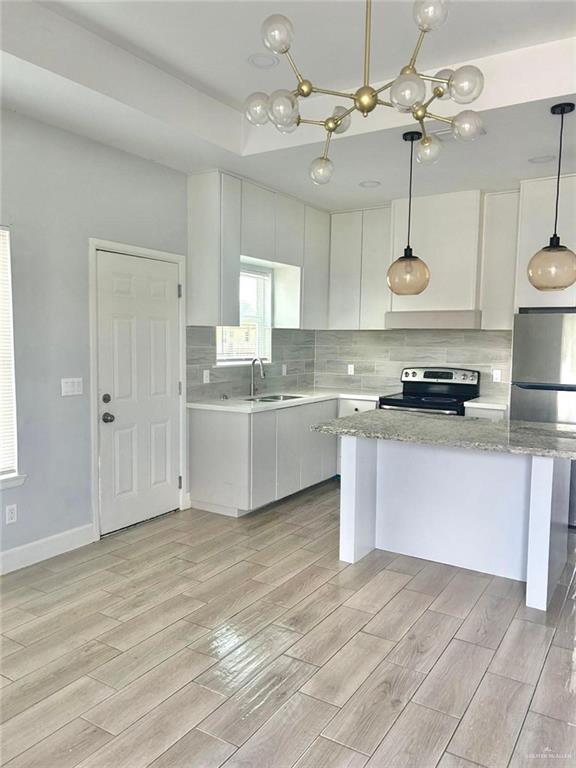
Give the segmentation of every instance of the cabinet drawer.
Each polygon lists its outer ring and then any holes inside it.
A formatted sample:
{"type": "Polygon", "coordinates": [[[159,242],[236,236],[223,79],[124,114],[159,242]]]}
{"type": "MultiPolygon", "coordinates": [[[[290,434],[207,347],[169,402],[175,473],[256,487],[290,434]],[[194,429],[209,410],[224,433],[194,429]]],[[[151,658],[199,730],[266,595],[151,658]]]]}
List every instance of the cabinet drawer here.
{"type": "Polygon", "coordinates": [[[349,399],[341,399],[339,405],[339,409],[338,413],[339,417],[343,417],[353,415],[353,414],[375,409],[377,404],[376,401],[349,399]]]}

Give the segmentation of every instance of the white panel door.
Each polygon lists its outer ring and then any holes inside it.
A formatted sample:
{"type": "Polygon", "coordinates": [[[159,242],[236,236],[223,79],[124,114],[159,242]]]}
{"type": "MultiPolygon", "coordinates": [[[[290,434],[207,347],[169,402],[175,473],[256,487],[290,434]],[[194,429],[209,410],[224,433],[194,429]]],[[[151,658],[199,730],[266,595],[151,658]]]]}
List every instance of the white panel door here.
{"type": "Polygon", "coordinates": [[[99,417],[100,511],[101,533],[108,533],[167,512],[179,507],[179,458],[180,434],[179,411],[179,355],[178,264],[121,254],[99,251],[97,255],[98,322],[98,387],[99,417]]]}
{"type": "Polygon", "coordinates": [[[347,213],[336,213],[331,216],[331,226],[329,312],[329,325],[330,329],[357,330],[360,326],[360,302],[362,247],[362,211],[347,213]]]}

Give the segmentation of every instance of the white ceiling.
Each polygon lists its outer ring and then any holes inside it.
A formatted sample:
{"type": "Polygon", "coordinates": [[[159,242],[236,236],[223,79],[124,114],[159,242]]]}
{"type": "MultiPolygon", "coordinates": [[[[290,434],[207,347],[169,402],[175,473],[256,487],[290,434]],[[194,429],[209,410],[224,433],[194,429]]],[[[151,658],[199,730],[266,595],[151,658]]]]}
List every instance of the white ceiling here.
{"type": "MultiPolygon", "coordinates": [[[[249,54],[263,50],[259,34],[261,20],[271,12],[284,12],[292,18],[297,32],[293,51],[301,70],[322,85],[339,88],[356,87],[361,72],[363,11],[362,1],[228,0],[136,1],[120,2],[4,3],[2,94],[5,107],[187,173],[217,167],[241,174],[331,211],[377,205],[406,193],[407,149],[400,136],[409,122],[393,110],[380,110],[365,121],[357,115],[349,133],[334,140],[330,153],[337,169],[331,184],[316,188],[308,177],[308,163],[321,152],[323,132],[306,126],[290,136],[281,136],[271,126],[247,131],[235,106],[249,91],[286,86],[294,82],[284,60],[272,71],[262,72],[247,64],[249,54]],[[382,186],[368,191],[357,186],[364,179],[378,179],[382,186]]],[[[575,101],[576,67],[560,67],[558,61],[576,62],[576,39],[560,44],[550,42],[576,36],[576,2],[457,0],[451,4],[447,25],[426,40],[420,63],[420,70],[486,57],[487,88],[479,104],[488,133],[475,143],[459,143],[446,136],[443,155],[437,166],[416,168],[416,195],[475,188],[490,190],[516,188],[520,179],[553,175],[556,163],[533,165],[528,158],[557,153],[558,120],[549,115],[549,105],[569,97],[575,101]],[[548,49],[529,48],[547,42],[548,49]]],[[[373,83],[388,79],[406,60],[416,36],[411,3],[375,0],[373,83]]],[[[567,124],[564,171],[576,173],[576,112],[567,124]]],[[[326,108],[321,97],[306,110],[326,108]]]]}
{"type": "MultiPolygon", "coordinates": [[[[129,2],[86,1],[75,2],[53,2],[50,7],[90,30],[206,93],[239,108],[248,94],[261,89],[269,92],[292,83],[292,75],[284,59],[271,71],[257,70],[246,61],[251,53],[266,51],[260,37],[261,22],[272,13],[282,13],[291,19],[296,30],[292,52],[301,71],[318,85],[339,89],[360,85],[364,39],[364,0],[275,0],[213,0],[129,2]]],[[[440,67],[448,61],[463,61],[572,36],[576,28],[576,2],[549,0],[480,0],[472,1],[453,0],[450,4],[448,21],[426,39],[419,62],[423,70],[440,67]]],[[[412,1],[373,0],[373,80],[377,82],[395,74],[408,59],[418,32],[412,17],[412,1]]]]}

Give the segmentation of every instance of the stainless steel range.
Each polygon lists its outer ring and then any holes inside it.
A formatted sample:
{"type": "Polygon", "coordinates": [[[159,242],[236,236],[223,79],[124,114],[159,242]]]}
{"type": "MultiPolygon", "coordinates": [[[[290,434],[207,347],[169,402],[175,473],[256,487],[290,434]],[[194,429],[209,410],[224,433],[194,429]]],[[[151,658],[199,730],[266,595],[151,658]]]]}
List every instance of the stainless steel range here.
{"type": "Polygon", "coordinates": [[[417,412],[434,412],[446,415],[456,415],[463,416],[465,412],[464,407],[465,402],[478,397],[479,393],[480,372],[474,370],[438,367],[431,368],[415,367],[403,369],[401,377],[402,385],[402,392],[388,396],[380,396],[378,405],[379,409],[402,410],[417,412]]]}

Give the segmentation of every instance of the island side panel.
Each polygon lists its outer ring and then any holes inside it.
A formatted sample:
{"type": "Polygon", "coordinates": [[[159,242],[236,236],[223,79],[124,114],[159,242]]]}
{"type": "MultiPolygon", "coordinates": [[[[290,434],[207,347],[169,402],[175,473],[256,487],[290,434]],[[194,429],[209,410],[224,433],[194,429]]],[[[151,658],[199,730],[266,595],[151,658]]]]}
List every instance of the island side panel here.
{"type": "Polygon", "coordinates": [[[351,563],[355,563],[375,548],[376,499],[377,469],[377,442],[373,440],[344,436],[341,443],[341,484],[340,517],[340,560],[351,563]]]}
{"type": "Polygon", "coordinates": [[[530,523],[528,545],[527,584],[526,603],[529,607],[545,610],[551,598],[567,560],[569,499],[570,493],[570,460],[541,457],[533,457],[532,462],[530,511],[530,523]]]}
{"type": "Polygon", "coordinates": [[[531,456],[526,456],[379,440],[378,446],[377,471],[378,475],[375,547],[518,580],[526,580],[528,530],[530,506],[531,456]]]}

